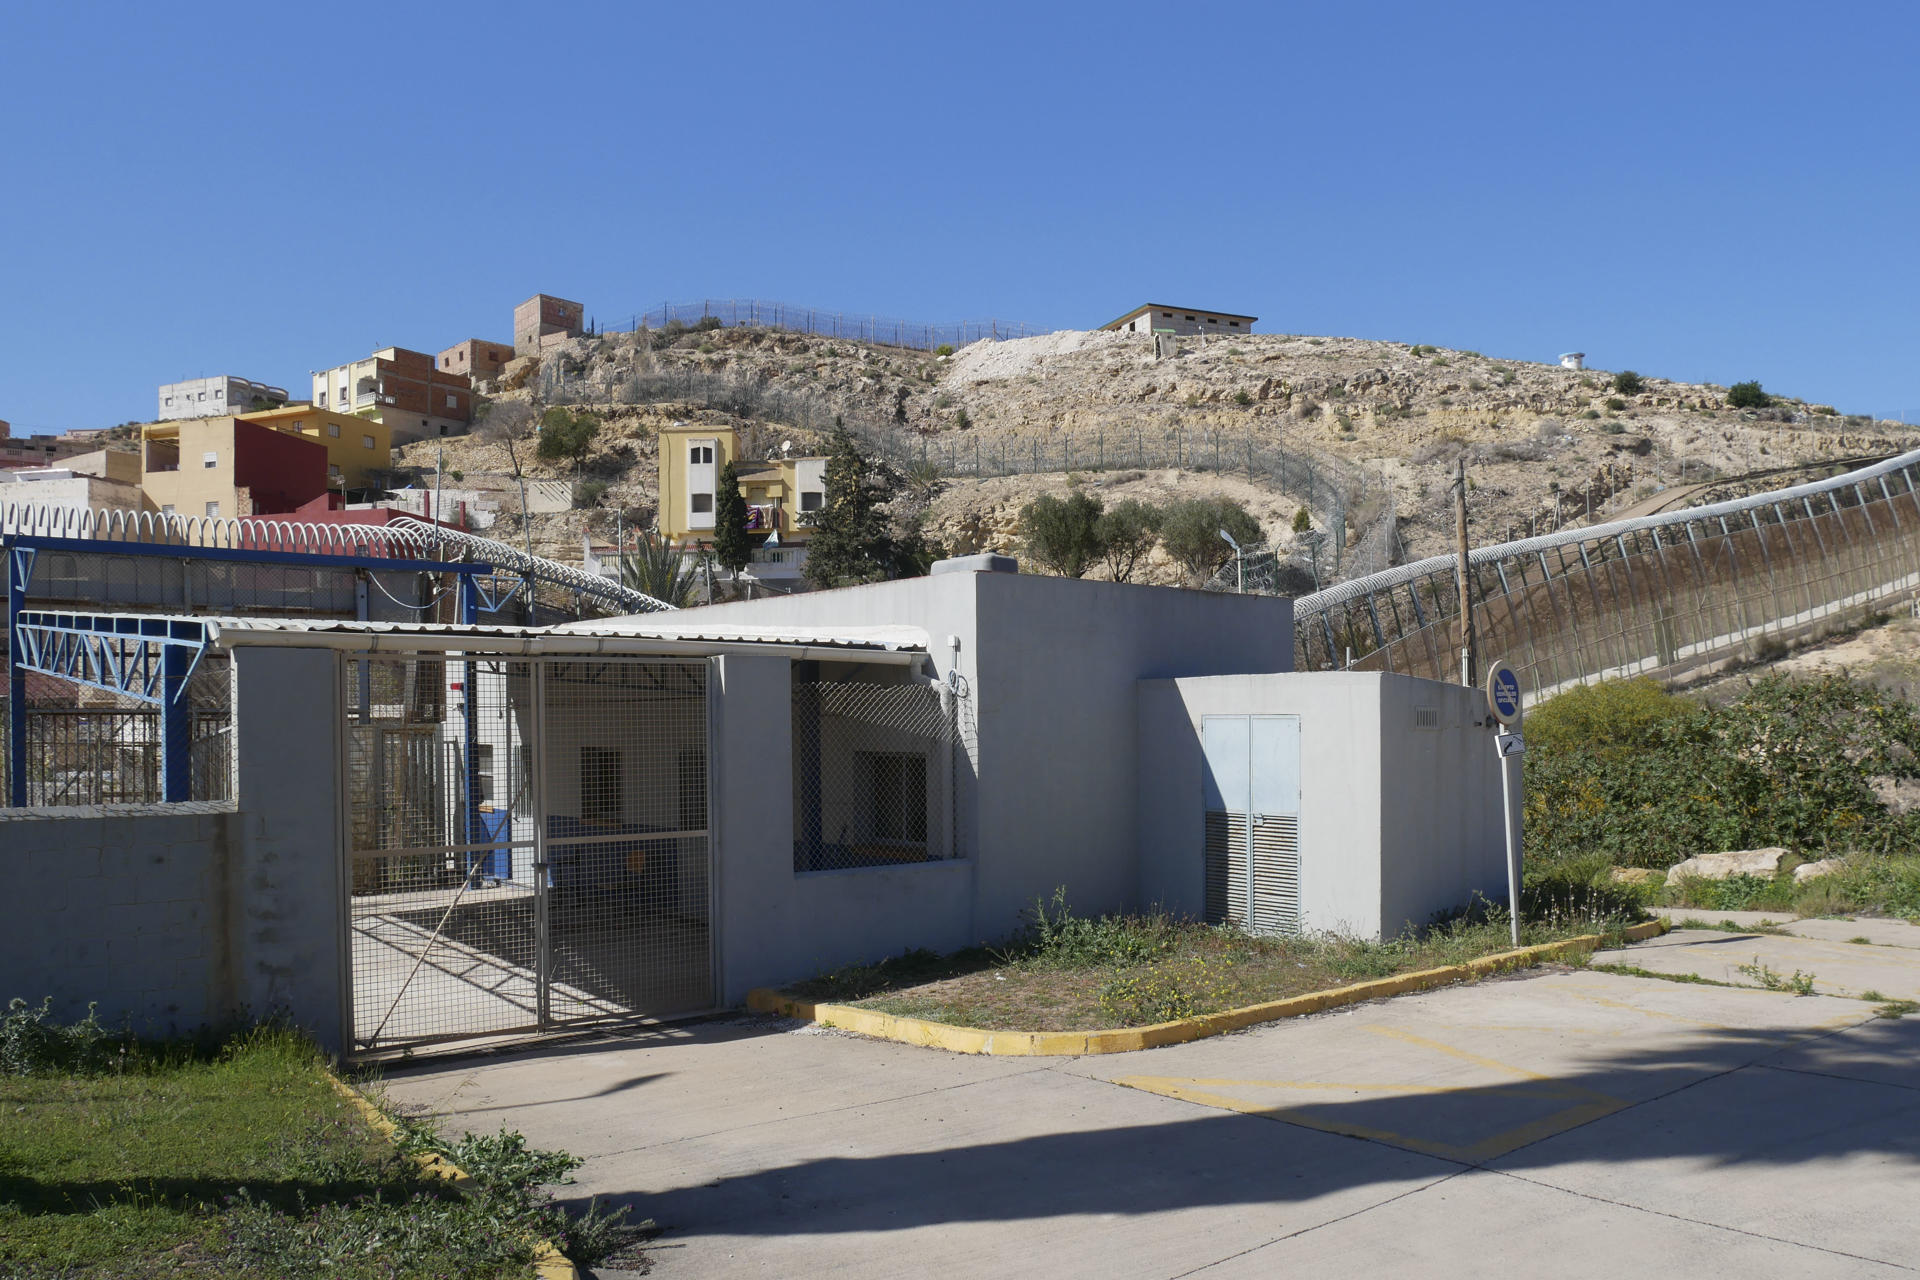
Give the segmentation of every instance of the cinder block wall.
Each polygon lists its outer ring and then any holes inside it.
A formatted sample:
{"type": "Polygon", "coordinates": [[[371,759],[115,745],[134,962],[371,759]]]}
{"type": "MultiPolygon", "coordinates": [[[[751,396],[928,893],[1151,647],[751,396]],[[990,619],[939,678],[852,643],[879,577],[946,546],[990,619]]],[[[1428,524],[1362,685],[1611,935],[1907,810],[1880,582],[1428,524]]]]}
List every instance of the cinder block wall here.
{"type": "Polygon", "coordinates": [[[325,650],[243,649],[234,656],[238,796],[235,802],[0,811],[0,864],[12,877],[8,928],[0,931],[0,1001],[52,997],[59,1017],[78,1017],[95,1001],[103,1019],[155,1037],[176,1035],[239,1018],[283,1014],[335,1051],[344,1040],[344,931],[337,794],[339,711],[335,656],[325,650]]]}
{"type": "Polygon", "coordinates": [[[12,883],[9,926],[0,932],[0,1002],[19,997],[34,1005],[52,995],[55,1017],[69,1021],[85,1014],[88,1002],[98,1002],[101,1017],[148,1035],[175,1036],[228,1017],[240,1002],[226,909],[241,816],[226,805],[199,804],[0,811],[0,839],[12,883]]]}

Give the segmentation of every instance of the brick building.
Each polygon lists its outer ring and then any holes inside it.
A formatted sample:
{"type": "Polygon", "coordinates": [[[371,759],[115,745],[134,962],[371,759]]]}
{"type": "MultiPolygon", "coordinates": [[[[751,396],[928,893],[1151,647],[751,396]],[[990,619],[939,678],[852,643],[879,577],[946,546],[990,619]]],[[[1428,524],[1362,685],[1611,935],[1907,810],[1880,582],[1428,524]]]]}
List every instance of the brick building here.
{"type": "Polygon", "coordinates": [[[516,357],[513,346],[480,339],[470,339],[439,352],[436,358],[436,367],[440,373],[462,374],[474,379],[497,377],[501,373],[506,363],[516,357]]]}
{"type": "Polygon", "coordinates": [[[371,357],[312,374],[312,402],[316,408],[368,417],[391,428],[391,442],[396,445],[434,436],[465,434],[472,420],[471,378],[465,373],[440,370],[436,356],[403,348],[390,347],[375,351],[371,357]]]}
{"type": "Polygon", "coordinates": [[[516,355],[534,355],[568,338],[580,336],[584,332],[582,304],[542,294],[538,294],[516,306],[514,313],[514,351],[516,355]]]}

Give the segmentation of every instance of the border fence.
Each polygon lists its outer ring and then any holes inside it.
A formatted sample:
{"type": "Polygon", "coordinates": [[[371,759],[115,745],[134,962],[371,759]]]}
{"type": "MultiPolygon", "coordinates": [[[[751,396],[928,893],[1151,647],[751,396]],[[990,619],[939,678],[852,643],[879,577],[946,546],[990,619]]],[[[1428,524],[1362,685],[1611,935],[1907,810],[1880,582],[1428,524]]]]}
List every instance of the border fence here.
{"type": "MultiPolygon", "coordinates": [[[[1477,652],[1482,667],[1500,658],[1514,667],[1535,700],[1577,683],[1644,674],[1670,677],[1701,670],[1876,612],[1920,593],[1920,454],[1919,450],[1820,481],[1704,506],[1503,543],[1470,551],[1469,591],[1473,601],[1477,652]]],[[[1295,602],[1295,669],[1348,667],[1458,680],[1456,557],[1442,555],[1340,583],[1295,602]]]]}
{"type": "Polygon", "coordinates": [[[947,345],[957,348],[979,340],[1001,340],[1034,336],[1050,331],[1023,323],[996,319],[968,320],[936,324],[870,314],[849,313],[756,299],[704,299],[690,302],[664,302],[656,308],[632,313],[625,323],[595,324],[595,332],[629,332],[645,328],[664,328],[674,323],[692,327],[709,318],[718,318],[722,325],[774,328],[843,339],[925,350],[947,345]]]}

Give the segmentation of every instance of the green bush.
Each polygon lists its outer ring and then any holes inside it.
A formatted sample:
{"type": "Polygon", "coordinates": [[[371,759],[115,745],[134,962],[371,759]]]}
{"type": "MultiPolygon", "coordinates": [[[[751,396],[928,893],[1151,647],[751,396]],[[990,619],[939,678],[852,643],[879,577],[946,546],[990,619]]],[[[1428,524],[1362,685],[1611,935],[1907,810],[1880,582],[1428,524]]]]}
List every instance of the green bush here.
{"type": "Polygon", "coordinates": [[[35,1007],[15,996],[0,1019],[0,1075],[23,1075],[53,1073],[93,1074],[121,1064],[133,1044],[130,1032],[110,1030],[98,1020],[95,1005],[89,1004],[87,1016],[77,1023],[62,1025],[51,1021],[51,996],[35,1007]]]}
{"type": "Polygon", "coordinates": [[[1254,397],[1243,389],[1236,392],[1233,398],[1235,404],[1241,407],[1246,407],[1251,406],[1254,402],[1254,397]]]}
{"type": "Polygon", "coordinates": [[[1291,524],[1292,530],[1296,533],[1303,533],[1312,529],[1312,519],[1310,511],[1305,507],[1301,507],[1296,512],[1291,524]]]}
{"type": "Polygon", "coordinates": [[[1768,407],[1773,399],[1763,391],[1759,381],[1747,381],[1733,384],[1729,389],[1726,401],[1729,407],[1737,409],[1756,409],[1768,407]]]}
{"type": "Polygon", "coordinates": [[[1607,410],[1617,413],[1626,410],[1629,404],[1626,400],[1616,397],[1610,397],[1605,402],[1605,406],[1607,410]]]}
{"type": "Polygon", "coordinates": [[[586,480],[576,485],[573,494],[573,509],[591,509],[598,506],[609,488],[609,482],[600,480],[586,480]]]}
{"type": "Polygon", "coordinates": [[[1224,496],[1177,501],[1167,506],[1160,538],[1167,552],[1183,565],[1193,579],[1203,581],[1221,568],[1233,555],[1233,549],[1219,534],[1223,530],[1244,548],[1258,545],[1262,536],[1259,523],[1238,503],[1224,496]]]}
{"type": "Polygon", "coordinates": [[[536,454],[542,461],[553,462],[567,461],[577,465],[588,453],[599,431],[600,421],[596,415],[585,411],[575,411],[556,406],[547,410],[542,416],[537,439],[536,454]]]}
{"type": "Polygon", "coordinates": [[[1623,395],[1638,395],[1645,389],[1645,379],[1632,369],[1619,371],[1612,379],[1612,389],[1623,395]]]}
{"type": "Polygon", "coordinates": [[[1161,509],[1136,499],[1126,499],[1103,512],[1099,519],[1095,532],[1112,581],[1130,582],[1140,562],[1148,556],[1158,541],[1164,514],[1161,509]]]}
{"type": "Polygon", "coordinates": [[[954,354],[955,348],[950,344],[942,343],[934,349],[937,356],[950,356],[954,354]]]}
{"type": "Polygon", "coordinates": [[[1529,855],[1554,860],[1601,854],[1621,864],[1663,868],[1696,853],[1777,845],[1816,856],[1829,849],[1910,852],[1920,847],[1920,818],[1887,812],[1873,791],[1871,779],[1920,777],[1920,712],[1868,685],[1838,675],[1798,681],[1776,676],[1761,679],[1726,707],[1708,707],[1670,698],[1648,681],[1604,684],[1552,699],[1529,715],[1525,831],[1529,855]]]}
{"type": "Polygon", "coordinates": [[[1020,512],[1020,526],[1024,546],[1031,557],[1059,575],[1080,578],[1105,554],[1100,535],[1100,522],[1105,508],[1099,498],[1075,489],[1064,499],[1046,493],[1025,505],[1020,512]]]}

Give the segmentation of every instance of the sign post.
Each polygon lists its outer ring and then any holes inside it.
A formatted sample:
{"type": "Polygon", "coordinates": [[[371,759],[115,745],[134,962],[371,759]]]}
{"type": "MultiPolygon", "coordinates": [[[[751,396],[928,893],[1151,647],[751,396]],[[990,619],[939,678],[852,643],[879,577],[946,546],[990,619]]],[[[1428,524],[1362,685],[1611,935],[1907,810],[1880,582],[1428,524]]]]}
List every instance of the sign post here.
{"type": "Polygon", "coordinates": [[[1497,661],[1487,670],[1485,692],[1490,713],[1502,726],[1494,739],[1502,777],[1503,822],[1505,826],[1511,938],[1514,947],[1520,944],[1520,894],[1522,875],[1519,840],[1513,808],[1514,774],[1526,746],[1520,731],[1522,718],[1522,692],[1517,676],[1504,661],[1497,661]]]}

